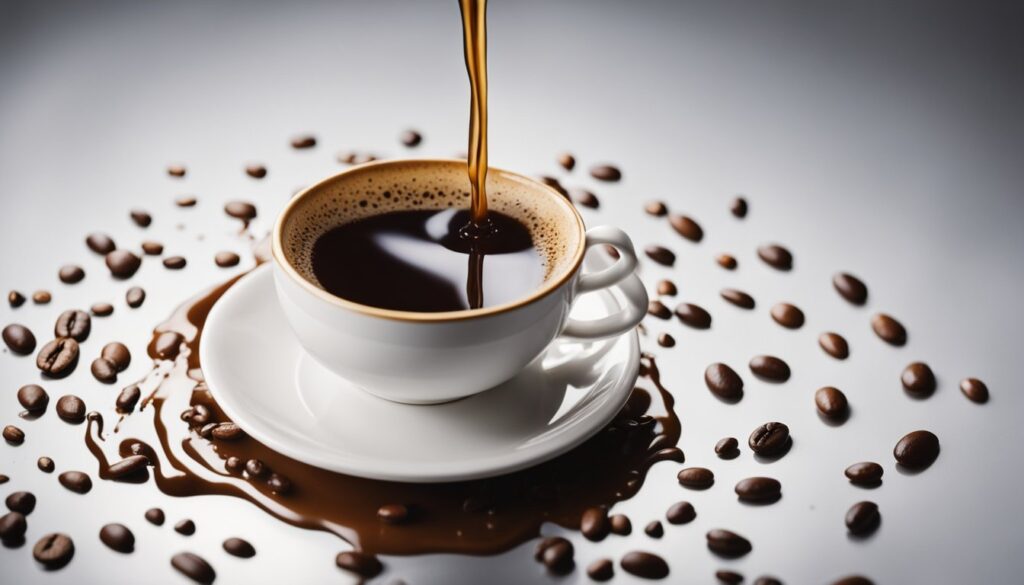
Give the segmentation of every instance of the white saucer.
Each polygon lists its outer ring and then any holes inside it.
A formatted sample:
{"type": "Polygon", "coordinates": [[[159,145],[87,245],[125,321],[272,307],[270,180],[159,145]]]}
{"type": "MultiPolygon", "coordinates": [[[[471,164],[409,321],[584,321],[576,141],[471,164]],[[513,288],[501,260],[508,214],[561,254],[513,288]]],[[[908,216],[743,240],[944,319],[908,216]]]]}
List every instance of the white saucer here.
{"type": "MultiPolygon", "coordinates": [[[[457,481],[499,475],[540,463],[572,449],[606,425],[621,408],[633,387],[638,372],[639,346],[635,330],[614,339],[585,343],[557,340],[516,378],[486,392],[447,404],[422,406],[394,403],[375,397],[323,368],[302,350],[278,306],[270,266],[262,266],[240,280],[213,306],[202,334],[200,349],[203,374],[216,400],[231,419],[258,441],[295,459],[325,469],[368,478],[414,482],[457,481]]],[[[617,310],[620,301],[607,291],[580,296],[572,316],[583,319],[598,318],[617,310]]]]}

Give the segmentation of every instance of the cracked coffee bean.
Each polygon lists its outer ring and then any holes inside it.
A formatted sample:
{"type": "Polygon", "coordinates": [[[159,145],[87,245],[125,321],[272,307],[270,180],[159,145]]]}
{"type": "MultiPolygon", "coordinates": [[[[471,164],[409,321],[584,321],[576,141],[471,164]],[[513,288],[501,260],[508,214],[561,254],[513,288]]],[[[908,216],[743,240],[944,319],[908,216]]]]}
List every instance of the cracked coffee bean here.
{"type": "Polygon", "coordinates": [[[60,533],[51,533],[42,537],[33,548],[33,557],[39,562],[49,569],[55,569],[60,568],[68,564],[74,555],[75,549],[72,539],[67,535],[60,533]]]}
{"type": "Polygon", "coordinates": [[[61,337],[48,342],[38,353],[36,359],[36,366],[45,374],[54,378],[59,378],[70,374],[76,367],[79,355],[79,345],[74,339],[67,337],[61,337]]]}
{"type": "Polygon", "coordinates": [[[91,330],[91,318],[88,313],[80,310],[66,310],[58,318],[55,324],[54,331],[54,336],[58,338],[65,337],[69,337],[78,342],[82,342],[87,339],[91,330]]]}
{"type": "Polygon", "coordinates": [[[780,422],[769,422],[761,425],[754,430],[751,434],[748,441],[748,445],[752,451],[759,455],[768,456],[773,456],[781,453],[786,449],[788,444],[791,439],[788,426],[780,422]]]}

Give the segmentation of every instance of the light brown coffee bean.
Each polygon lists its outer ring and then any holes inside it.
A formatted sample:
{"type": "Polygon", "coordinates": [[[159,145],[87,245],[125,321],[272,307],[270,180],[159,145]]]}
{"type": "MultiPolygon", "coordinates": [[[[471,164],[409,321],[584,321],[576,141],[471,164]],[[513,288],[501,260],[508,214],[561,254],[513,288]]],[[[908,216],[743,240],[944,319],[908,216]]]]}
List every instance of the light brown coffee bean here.
{"type": "Polygon", "coordinates": [[[669,296],[675,296],[678,291],[676,286],[671,280],[663,279],[658,282],[656,291],[658,295],[669,296]]]}
{"type": "Polygon", "coordinates": [[[187,171],[185,166],[180,164],[172,164],[167,167],[167,174],[173,177],[180,178],[185,176],[187,171]]]}
{"type": "Polygon", "coordinates": [[[49,303],[52,299],[51,293],[45,290],[38,290],[32,293],[32,299],[35,304],[44,305],[49,303]]]}
{"type": "Polygon", "coordinates": [[[194,207],[197,203],[197,198],[192,195],[183,195],[175,198],[175,203],[178,207],[187,208],[194,207]]]}
{"type": "Polygon", "coordinates": [[[738,267],[738,262],[734,256],[727,254],[721,254],[716,257],[716,262],[723,268],[730,270],[734,270],[738,267]]]}
{"type": "Polygon", "coordinates": [[[704,235],[701,226],[693,219],[685,215],[680,215],[674,214],[669,217],[669,222],[672,228],[680,235],[686,239],[695,242],[700,242],[704,235]]]}
{"type": "Polygon", "coordinates": [[[611,182],[616,182],[622,179],[622,173],[618,168],[612,165],[604,164],[596,165],[590,168],[590,175],[594,178],[602,181],[611,182]]]}
{"type": "Polygon", "coordinates": [[[161,243],[153,241],[144,241],[141,246],[143,251],[146,255],[159,255],[163,253],[164,247],[161,243]]]}
{"type": "Polygon", "coordinates": [[[570,171],[574,169],[576,163],[576,159],[571,153],[566,152],[561,154],[557,157],[557,161],[559,165],[563,167],[565,170],[570,171]]]}
{"type": "Polygon", "coordinates": [[[648,214],[657,217],[661,217],[668,214],[668,209],[664,202],[658,201],[652,201],[645,204],[644,210],[648,214]]]}

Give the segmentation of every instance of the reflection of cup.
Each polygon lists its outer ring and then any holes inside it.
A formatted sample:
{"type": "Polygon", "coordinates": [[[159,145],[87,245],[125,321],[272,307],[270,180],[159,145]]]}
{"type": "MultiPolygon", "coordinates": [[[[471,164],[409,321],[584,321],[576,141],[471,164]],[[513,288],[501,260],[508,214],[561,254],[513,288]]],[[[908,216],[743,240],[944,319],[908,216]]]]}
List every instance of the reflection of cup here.
{"type": "MultiPolygon", "coordinates": [[[[551,188],[526,177],[497,169],[488,169],[488,207],[531,225],[525,218],[539,218],[549,256],[546,276],[539,288],[530,295],[510,303],[470,310],[432,313],[388,310],[355,303],[328,293],[319,286],[311,268],[312,243],[327,230],[362,217],[403,208],[390,194],[402,187],[438,194],[417,208],[447,208],[454,196],[462,206],[469,199],[465,160],[397,160],[359,165],[323,180],[295,196],[278,218],[273,235],[274,275],[279,301],[301,345],[311,356],[328,369],[380,397],[404,403],[425,404],[449,401],[481,392],[515,376],[558,335],[585,340],[620,335],[637,325],[645,313],[648,296],[634,273],[638,261],[628,235],[616,228],[603,226],[584,231],[583,221],[571,203],[551,188]],[[627,302],[623,309],[600,320],[583,322],[567,317],[575,295],[609,288],[619,289],[627,302]],[[581,268],[586,248],[608,244],[619,250],[619,259],[608,267],[592,273],[581,268]]],[[[535,242],[540,236],[540,228],[530,227],[535,242]]]]}

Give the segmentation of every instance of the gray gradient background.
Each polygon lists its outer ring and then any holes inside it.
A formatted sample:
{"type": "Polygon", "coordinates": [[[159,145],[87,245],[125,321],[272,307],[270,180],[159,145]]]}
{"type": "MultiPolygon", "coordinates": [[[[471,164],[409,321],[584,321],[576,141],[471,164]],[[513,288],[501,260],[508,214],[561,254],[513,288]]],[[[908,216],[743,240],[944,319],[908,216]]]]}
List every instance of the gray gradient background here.
{"type": "MultiPolygon", "coordinates": [[[[555,173],[554,154],[570,148],[584,164],[612,160],[626,171],[621,185],[595,185],[577,170],[565,183],[595,188],[603,207],[586,221],[621,225],[639,244],[668,243],[680,257],[674,270],[645,265],[648,282],[671,274],[685,299],[707,305],[716,319],[711,333],[651,322],[652,333],[671,330],[681,343],[665,351],[646,338],[677,397],[688,464],[712,466],[719,482],[708,492],[687,492],[675,484],[673,464],[657,465],[639,496],[614,508],[633,518],[634,534],[594,545],[573,535],[580,569],[559,583],[587,582],[582,566],[639,547],[659,552],[672,564],[671,582],[710,583],[716,567],[778,576],[788,583],[820,583],[858,571],[882,583],[1014,583],[1024,574],[1021,480],[1020,287],[1024,280],[1024,114],[1024,16],[1019,4],[906,2],[493,2],[490,11],[492,165],[524,171],[555,173]],[[700,379],[707,362],[722,360],[740,369],[752,355],[770,351],[791,361],[795,376],[783,386],[766,385],[747,374],[747,397],[737,406],[722,405],[709,396],[700,379]],[[766,419],[789,422],[797,441],[790,455],[768,466],[755,462],[747,451],[736,461],[717,462],[711,448],[722,435],[742,437],[766,419]],[[889,454],[897,438],[914,428],[932,428],[942,440],[942,456],[918,477],[898,473],[889,454]],[[695,247],[640,211],[654,197],[701,220],[708,236],[695,247]],[[853,404],[853,418],[839,429],[823,425],[812,410],[812,390],[827,383],[845,389],[853,404]],[[753,473],[782,479],[785,496],[774,506],[753,508],[736,503],[731,485],[753,473]],[[933,364],[941,385],[934,397],[917,402],[904,396],[897,380],[904,364],[917,358],[933,364]],[[752,554],[731,563],[709,555],[702,534],[717,525],[735,529],[755,542],[752,554]],[[850,540],[841,522],[847,506],[863,498],[879,502],[885,520],[867,540],[850,540]],[[698,520],[651,541],[640,528],[684,497],[697,506],[698,520]],[[830,275],[841,268],[863,276],[872,290],[868,308],[852,308],[831,291],[830,275]],[[869,333],[869,314],[889,310],[909,325],[910,344],[890,349],[869,333]],[[886,465],[885,485],[871,492],[851,487],[841,475],[845,465],[868,458],[886,465]],[[795,250],[797,267],[789,275],[772,271],[755,260],[754,247],[775,239],[795,250]],[[779,299],[795,302],[809,314],[803,330],[790,332],[771,323],[766,309],[779,299]],[[814,339],[821,330],[836,329],[850,339],[854,355],[843,364],[824,357],[814,339]],[[984,378],[994,393],[992,403],[978,407],[960,396],[956,381],[968,375],[984,378]],[[760,301],[753,315],[731,308],[716,297],[722,286],[745,288],[760,301]],[[728,216],[725,204],[736,191],[748,194],[752,214],[742,223],[728,216]],[[737,254],[741,269],[727,274],[711,261],[722,250],[737,254]]],[[[0,9],[0,289],[52,288],[56,300],[48,307],[0,308],[0,321],[22,321],[44,338],[58,310],[106,299],[118,305],[114,318],[94,322],[94,338],[126,340],[138,358],[121,380],[144,374],[147,331],[192,291],[225,277],[209,259],[218,248],[245,250],[219,209],[225,200],[248,197],[260,205],[262,231],[292,190],[339,168],[332,155],[347,147],[405,156],[395,136],[408,125],[423,129],[427,141],[414,153],[444,156],[463,150],[468,99],[455,1],[430,2],[211,3],[201,2],[3,2],[0,9]],[[109,231],[123,247],[152,237],[190,258],[189,268],[174,274],[148,259],[135,279],[151,293],[143,308],[129,312],[120,298],[128,284],[113,284],[80,240],[91,230],[109,231]],[[63,262],[82,262],[90,276],[74,288],[59,284],[55,271],[63,262]],[[288,137],[305,130],[318,134],[322,146],[300,154],[287,147],[288,137]],[[146,232],[129,223],[126,209],[148,207],[156,221],[146,232]],[[267,163],[271,175],[259,183],[240,172],[249,159],[267,163]],[[162,171],[171,160],[189,164],[189,178],[172,182],[162,171]],[[199,208],[179,211],[170,201],[184,191],[200,196],[199,208]]],[[[0,445],[0,471],[13,477],[0,494],[30,488],[41,502],[29,519],[28,547],[0,550],[1,582],[185,582],[166,563],[173,551],[194,550],[211,560],[222,582],[333,582],[346,580],[332,562],[343,541],[281,524],[243,502],[217,498],[171,499],[146,486],[99,483],[87,497],[71,494],[34,468],[37,455],[51,455],[61,469],[96,469],[80,442],[84,428],[62,424],[53,413],[23,425],[29,438],[21,448],[0,445]],[[79,552],[68,569],[45,575],[31,560],[31,542],[57,528],[73,535],[79,552]],[[104,548],[94,534],[107,521],[126,522],[138,536],[137,553],[123,557],[104,548]],[[233,559],[218,549],[222,539],[237,534],[250,539],[260,552],[254,560],[233,559]],[[157,529],[141,520],[145,508],[164,506],[170,523],[157,529]],[[199,524],[195,537],[178,536],[170,526],[186,514],[199,524]]],[[[544,580],[529,543],[496,558],[441,556],[389,558],[384,583],[400,576],[410,583],[518,583],[544,580]]],[[[0,355],[0,420],[16,421],[15,388],[38,377],[31,361],[0,355]]],[[[72,379],[46,384],[53,398],[74,390],[90,404],[114,397],[81,369],[72,379]]]]}

